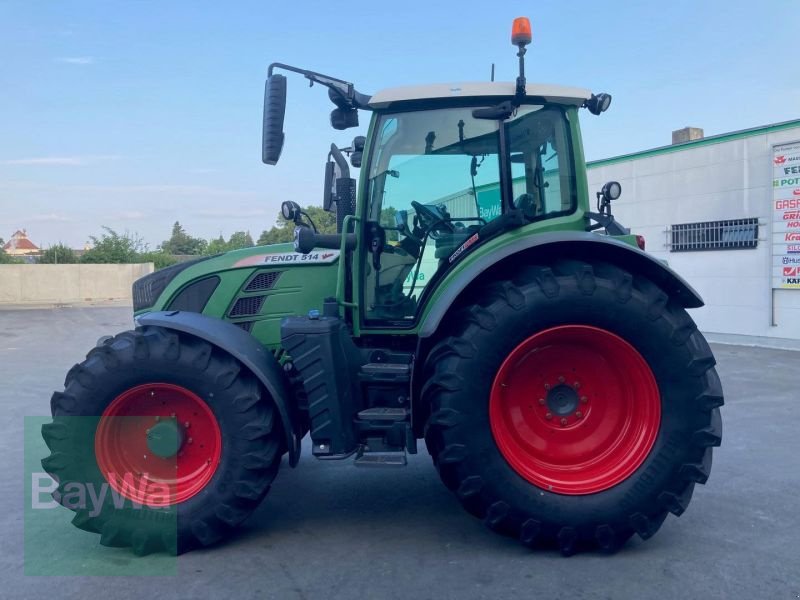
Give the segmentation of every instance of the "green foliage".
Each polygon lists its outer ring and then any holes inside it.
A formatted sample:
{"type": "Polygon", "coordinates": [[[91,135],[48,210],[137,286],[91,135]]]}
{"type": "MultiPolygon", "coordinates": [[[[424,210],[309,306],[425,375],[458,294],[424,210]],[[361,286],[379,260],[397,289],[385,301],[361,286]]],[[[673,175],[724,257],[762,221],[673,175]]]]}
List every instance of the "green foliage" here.
{"type": "Polygon", "coordinates": [[[162,251],[150,251],[141,254],[136,262],[150,262],[154,263],[154,268],[157,270],[170,266],[178,262],[175,257],[162,251]]]}
{"type": "Polygon", "coordinates": [[[132,235],[128,233],[120,234],[108,227],[103,226],[104,233],[98,237],[90,236],[93,248],[85,252],[81,258],[81,263],[107,263],[118,264],[139,262],[139,256],[147,250],[146,246],[138,235],[132,235]]]}
{"type": "Polygon", "coordinates": [[[209,241],[205,249],[205,254],[209,255],[213,255],[223,253],[228,250],[227,243],[221,235],[217,239],[213,239],[209,241]]]}
{"type": "Polygon", "coordinates": [[[255,245],[249,232],[238,231],[232,234],[227,244],[229,250],[233,250],[251,247],[255,245]]]}
{"type": "Polygon", "coordinates": [[[69,247],[59,242],[58,244],[51,246],[42,253],[38,260],[39,264],[71,264],[78,263],[79,259],[73,250],[69,247]]]}
{"type": "Polygon", "coordinates": [[[10,255],[3,249],[6,243],[3,238],[0,238],[0,264],[24,264],[25,262],[22,258],[10,255]]]}
{"type": "MultiPolygon", "coordinates": [[[[258,240],[258,245],[264,245],[291,242],[293,239],[293,234],[295,226],[293,222],[285,220],[279,212],[275,225],[268,230],[264,230],[258,240]]],[[[317,206],[308,206],[302,209],[310,218],[316,227],[318,232],[327,234],[336,233],[336,218],[334,213],[326,211],[321,207],[317,206]]]]}
{"type": "Polygon", "coordinates": [[[172,233],[170,239],[163,242],[160,247],[163,253],[174,255],[192,255],[201,254],[205,251],[207,244],[205,240],[189,236],[177,220],[173,226],[172,233]]]}

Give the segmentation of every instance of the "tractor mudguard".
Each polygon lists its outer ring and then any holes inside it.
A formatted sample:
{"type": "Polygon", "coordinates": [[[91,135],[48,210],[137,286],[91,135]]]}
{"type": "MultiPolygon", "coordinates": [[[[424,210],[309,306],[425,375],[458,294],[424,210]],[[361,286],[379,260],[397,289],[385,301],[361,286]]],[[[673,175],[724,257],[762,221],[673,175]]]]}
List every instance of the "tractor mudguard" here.
{"type": "Polygon", "coordinates": [[[518,238],[491,252],[483,255],[453,276],[449,281],[445,279],[440,285],[444,291],[434,304],[424,319],[419,334],[423,339],[432,336],[451,306],[462,292],[481,275],[504,262],[519,257],[529,264],[542,259],[568,258],[604,260],[626,269],[639,273],[661,287],[670,297],[678,301],[685,308],[697,308],[704,305],[702,298],[684,279],[661,261],[631,245],[608,236],[588,232],[572,231],[556,231],[518,238]]]}
{"type": "Polygon", "coordinates": [[[240,362],[259,379],[273,399],[279,412],[286,438],[289,455],[289,464],[293,467],[298,463],[300,452],[300,440],[292,407],[289,403],[290,393],[285,381],[285,376],[275,357],[248,333],[236,326],[222,320],[197,313],[177,311],[150,312],[135,318],[137,326],[155,326],[186,333],[204,340],[225,351],[240,362]]]}

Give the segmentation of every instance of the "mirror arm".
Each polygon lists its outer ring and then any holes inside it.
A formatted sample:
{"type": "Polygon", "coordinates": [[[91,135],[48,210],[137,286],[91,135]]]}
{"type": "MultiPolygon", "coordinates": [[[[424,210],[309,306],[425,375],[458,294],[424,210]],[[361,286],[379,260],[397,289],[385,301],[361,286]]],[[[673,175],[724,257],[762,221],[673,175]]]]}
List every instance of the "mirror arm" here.
{"type": "Polygon", "coordinates": [[[332,142],[329,154],[329,158],[333,158],[336,163],[340,169],[341,174],[341,178],[349,178],[350,176],[349,167],[347,161],[344,156],[341,150],[332,142]]]}
{"type": "Polygon", "coordinates": [[[587,227],[587,231],[593,231],[602,228],[604,228],[609,235],[630,235],[630,229],[623,226],[618,222],[615,219],[611,214],[591,212],[585,212],[586,216],[597,222],[587,227]]]}
{"type": "Polygon", "coordinates": [[[354,84],[337,78],[312,71],[295,67],[282,63],[275,62],[270,64],[268,68],[268,76],[272,75],[274,69],[278,68],[300,74],[309,79],[311,85],[318,83],[334,90],[339,94],[350,108],[367,109],[371,97],[355,90],[354,84]]]}

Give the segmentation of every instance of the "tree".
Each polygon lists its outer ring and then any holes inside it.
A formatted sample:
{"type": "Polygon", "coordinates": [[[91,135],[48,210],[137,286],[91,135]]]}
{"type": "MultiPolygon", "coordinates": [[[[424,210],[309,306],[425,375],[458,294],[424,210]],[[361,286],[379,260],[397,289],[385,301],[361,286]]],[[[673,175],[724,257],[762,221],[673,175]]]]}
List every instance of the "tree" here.
{"type": "MultiPolygon", "coordinates": [[[[293,240],[293,234],[295,226],[293,222],[285,220],[282,215],[279,213],[274,226],[268,230],[264,230],[258,240],[258,245],[263,245],[289,242],[293,240]]],[[[303,210],[315,225],[319,233],[336,233],[336,218],[334,213],[326,211],[321,207],[317,206],[307,206],[303,210]]]]}
{"type": "Polygon", "coordinates": [[[84,253],[81,259],[81,263],[113,263],[117,264],[138,262],[140,254],[146,252],[147,248],[140,237],[128,233],[120,234],[108,227],[102,226],[104,231],[99,238],[94,236],[89,237],[94,247],[84,253]]]}
{"type": "Polygon", "coordinates": [[[5,241],[0,237],[0,264],[20,264],[25,262],[21,258],[9,255],[3,248],[5,245],[5,241]]]}
{"type": "Polygon", "coordinates": [[[73,250],[67,246],[59,242],[58,244],[51,246],[43,252],[38,261],[41,264],[73,264],[79,262],[77,256],[73,250]]]}
{"type": "Polygon", "coordinates": [[[207,245],[203,254],[212,255],[223,253],[228,250],[227,244],[221,234],[218,238],[210,240],[207,245]]]}
{"type": "Polygon", "coordinates": [[[255,245],[249,232],[237,231],[232,234],[227,244],[227,250],[233,250],[250,247],[255,245]]]}
{"type": "Polygon", "coordinates": [[[175,264],[179,261],[175,257],[162,251],[158,250],[143,253],[139,255],[137,262],[145,263],[150,262],[154,263],[155,271],[175,264]]]}
{"type": "Polygon", "coordinates": [[[170,239],[162,243],[160,247],[163,252],[167,254],[178,255],[189,255],[202,254],[207,244],[205,240],[189,236],[177,220],[173,226],[172,233],[170,239]]]}

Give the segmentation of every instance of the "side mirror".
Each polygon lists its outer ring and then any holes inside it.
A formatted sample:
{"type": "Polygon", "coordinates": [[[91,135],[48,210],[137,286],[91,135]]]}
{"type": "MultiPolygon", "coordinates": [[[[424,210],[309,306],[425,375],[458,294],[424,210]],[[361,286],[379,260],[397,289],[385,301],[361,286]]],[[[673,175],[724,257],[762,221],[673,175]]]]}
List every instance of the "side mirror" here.
{"type": "Polygon", "coordinates": [[[325,163],[323,202],[323,209],[330,212],[332,209],[332,205],[334,201],[335,181],[335,173],[336,163],[329,161],[325,163]]]}
{"type": "Polygon", "coordinates": [[[286,102],[287,85],[285,76],[278,74],[272,74],[267,78],[265,86],[262,139],[262,162],[269,165],[275,165],[281,154],[285,137],[283,130],[286,102]]]}
{"type": "Polygon", "coordinates": [[[604,200],[609,201],[615,200],[619,198],[621,194],[621,186],[618,182],[614,181],[610,181],[603,185],[601,189],[600,194],[604,200]]]}

